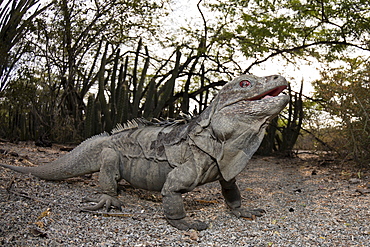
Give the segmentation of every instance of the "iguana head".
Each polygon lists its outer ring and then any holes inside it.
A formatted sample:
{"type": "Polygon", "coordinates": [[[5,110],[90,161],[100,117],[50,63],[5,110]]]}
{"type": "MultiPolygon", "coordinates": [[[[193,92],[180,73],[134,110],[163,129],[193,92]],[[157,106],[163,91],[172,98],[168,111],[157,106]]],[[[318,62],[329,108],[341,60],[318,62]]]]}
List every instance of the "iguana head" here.
{"type": "Polygon", "coordinates": [[[281,76],[275,75],[264,77],[259,77],[252,75],[243,75],[236,78],[232,81],[226,84],[220,91],[214,102],[214,114],[211,118],[211,126],[217,137],[224,140],[230,137],[239,135],[247,129],[260,129],[262,125],[279,114],[280,111],[285,107],[289,100],[289,96],[280,93],[288,86],[286,79],[281,76]]]}
{"type": "Polygon", "coordinates": [[[265,77],[259,77],[252,75],[242,75],[225,84],[209,107],[208,111],[200,123],[203,127],[211,125],[211,126],[216,132],[221,131],[224,135],[230,131],[237,133],[238,132],[238,123],[242,122],[253,127],[253,123],[257,124],[257,122],[265,122],[275,117],[285,107],[289,100],[289,96],[280,93],[289,85],[284,77],[278,75],[274,75],[265,77]]]}
{"type": "Polygon", "coordinates": [[[275,116],[284,108],[290,98],[285,95],[280,95],[280,93],[289,85],[284,77],[278,75],[274,75],[265,77],[259,77],[252,75],[241,75],[225,85],[220,91],[215,102],[217,105],[216,112],[221,111],[229,112],[233,114],[261,115],[275,116]]]}

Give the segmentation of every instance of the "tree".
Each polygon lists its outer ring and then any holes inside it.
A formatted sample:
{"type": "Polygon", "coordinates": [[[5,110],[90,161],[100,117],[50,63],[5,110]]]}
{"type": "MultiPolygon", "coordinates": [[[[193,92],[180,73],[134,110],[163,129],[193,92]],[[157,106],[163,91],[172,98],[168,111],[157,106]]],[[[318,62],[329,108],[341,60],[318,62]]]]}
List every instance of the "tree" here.
{"type": "Polygon", "coordinates": [[[5,89],[9,81],[9,78],[13,69],[22,56],[29,50],[29,44],[26,42],[19,46],[19,44],[24,38],[27,33],[30,32],[31,22],[50,6],[48,5],[41,7],[38,0],[16,0],[12,1],[8,0],[0,0],[0,77],[0,93],[5,89]]]}
{"type": "MultiPolygon", "coordinates": [[[[227,46],[231,48],[237,43],[240,51],[247,58],[254,59],[244,71],[249,71],[252,67],[278,55],[282,56],[288,60],[297,56],[303,57],[312,56],[322,60],[329,60],[340,59],[344,50],[348,47],[353,47],[361,50],[370,51],[368,36],[370,29],[369,5],[367,1],[334,0],[313,0],[309,1],[289,0],[267,1],[238,1],[230,0],[227,5],[220,1],[215,4],[210,4],[213,10],[221,12],[225,17],[223,30],[218,37],[227,46]]],[[[237,54],[233,49],[229,49],[231,54],[237,54]]]]}
{"type": "Polygon", "coordinates": [[[44,68],[40,73],[48,75],[47,86],[46,90],[50,91],[51,99],[57,100],[50,100],[49,114],[50,127],[59,122],[59,128],[70,127],[73,133],[72,139],[76,138],[82,132],[84,117],[84,113],[86,109],[84,100],[92,86],[96,85],[99,81],[99,77],[108,78],[112,73],[113,58],[119,49],[121,44],[125,44],[129,50],[131,45],[136,44],[139,35],[145,31],[149,35],[155,23],[156,10],[161,8],[154,2],[132,1],[128,2],[119,0],[109,1],[99,1],[87,2],[83,0],[63,0],[54,2],[50,12],[46,13],[35,21],[35,30],[37,30],[37,37],[32,39],[33,43],[37,46],[35,55],[39,58],[39,64],[35,64],[35,67],[44,68]],[[107,66],[103,66],[104,72],[99,69],[99,62],[102,58],[103,54],[109,52],[110,56],[105,58],[107,66]]]}
{"type": "MultiPolygon", "coordinates": [[[[223,50],[223,58],[227,58],[231,61],[240,61],[241,56],[248,62],[241,63],[240,68],[244,73],[248,72],[255,66],[275,57],[282,59],[287,62],[295,63],[296,59],[312,57],[322,62],[330,62],[340,60],[348,54],[365,52],[369,54],[370,9],[367,1],[355,1],[341,0],[337,1],[327,0],[318,0],[306,1],[294,0],[262,1],[258,0],[252,1],[231,1],[226,2],[222,1],[214,1],[209,5],[213,12],[220,15],[216,22],[209,26],[208,30],[209,36],[214,38],[214,47],[219,47],[218,51],[223,50]]],[[[281,136],[289,139],[288,132],[296,138],[302,121],[303,114],[299,114],[297,121],[298,130],[293,124],[291,129],[287,126],[283,126],[281,136]]],[[[278,149],[282,147],[270,145],[278,145],[278,141],[273,141],[277,129],[272,125],[270,129],[270,141],[265,140],[267,144],[267,149],[278,149]]],[[[336,91],[335,87],[330,90],[336,91]]],[[[293,143],[289,143],[291,148],[293,143]]]]}
{"type": "Polygon", "coordinates": [[[364,59],[360,58],[349,58],[345,60],[345,64],[335,68],[329,68],[321,72],[323,78],[314,82],[316,91],[315,96],[323,102],[324,110],[337,118],[336,126],[342,141],[336,143],[341,154],[345,155],[349,155],[354,158],[357,162],[362,163],[370,160],[370,99],[369,95],[370,89],[370,64],[368,59],[364,59]]]}
{"type": "MultiPolygon", "coordinates": [[[[92,86],[98,81],[99,71],[98,63],[101,57],[106,46],[114,55],[120,46],[116,44],[125,44],[130,50],[130,46],[137,43],[138,36],[144,33],[149,36],[156,24],[155,18],[157,14],[155,9],[161,9],[160,5],[152,1],[99,1],[65,0],[51,2],[49,10],[36,17],[29,24],[29,28],[34,32],[25,34],[24,39],[30,48],[28,57],[20,62],[32,73],[14,74],[9,85],[10,92],[16,87],[21,90],[20,85],[27,85],[17,82],[28,80],[36,83],[41,92],[48,97],[36,97],[35,100],[42,100],[42,108],[32,108],[33,115],[43,127],[42,132],[64,135],[64,139],[77,139],[82,130],[84,118],[85,106],[84,99],[92,86]],[[68,132],[71,135],[65,136],[68,132]]],[[[26,114],[21,111],[15,111],[4,115],[10,118],[14,114],[26,114]]],[[[103,76],[110,74],[112,69],[107,66],[103,76]]],[[[108,65],[111,65],[111,57],[107,57],[108,65]]],[[[34,138],[40,135],[33,133],[34,138]]],[[[23,47],[24,42],[18,47],[23,47]]]]}

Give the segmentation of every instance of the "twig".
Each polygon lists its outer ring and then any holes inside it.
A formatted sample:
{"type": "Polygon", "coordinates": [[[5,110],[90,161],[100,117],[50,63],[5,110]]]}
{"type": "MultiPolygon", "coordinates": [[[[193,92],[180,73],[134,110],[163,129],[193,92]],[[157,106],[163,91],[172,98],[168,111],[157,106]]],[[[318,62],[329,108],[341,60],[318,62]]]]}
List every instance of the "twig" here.
{"type": "Polygon", "coordinates": [[[15,178],[15,176],[13,176],[8,182],[5,187],[6,191],[9,192],[10,192],[11,187],[14,182],[15,178]]]}
{"type": "Polygon", "coordinates": [[[26,159],[22,160],[29,165],[33,167],[38,166],[36,165],[30,161],[26,159]]]}
{"type": "Polygon", "coordinates": [[[30,200],[37,201],[35,202],[40,202],[44,204],[54,204],[54,202],[47,200],[34,197],[28,195],[22,192],[12,191],[9,190],[8,193],[8,198],[10,193],[26,198],[30,200]]]}
{"type": "Polygon", "coordinates": [[[106,217],[130,217],[134,216],[147,215],[153,217],[158,216],[156,217],[161,218],[162,216],[157,215],[153,215],[153,213],[127,213],[117,212],[119,213],[113,212],[115,213],[109,212],[102,212],[89,210],[83,209],[81,209],[80,212],[92,213],[90,214],[106,217]]]}
{"type": "Polygon", "coordinates": [[[131,216],[140,214],[142,213],[119,213],[103,212],[95,211],[83,209],[81,209],[80,212],[84,212],[94,214],[92,215],[97,215],[107,217],[131,217],[131,216]]]}
{"type": "Polygon", "coordinates": [[[10,190],[12,185],[13,185],[15,178],[15,176],[13,176],[8,182],[5,187],[6,191],[7,191],[7,195],[6,200],[9,200],[10,194],[10,190]]]}

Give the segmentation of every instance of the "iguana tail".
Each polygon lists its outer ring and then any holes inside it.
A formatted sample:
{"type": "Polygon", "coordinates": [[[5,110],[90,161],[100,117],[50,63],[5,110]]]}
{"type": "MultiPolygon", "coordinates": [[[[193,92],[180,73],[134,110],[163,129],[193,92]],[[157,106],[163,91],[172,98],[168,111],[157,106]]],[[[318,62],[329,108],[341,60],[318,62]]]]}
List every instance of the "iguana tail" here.
{"type": "Polygon", "coordinates": [[[110,136],[106,133],[92,137],[83,142],[69,153],[50,163],[41,166],[35,167],[22,167],[3,164],[0,164],[0,166],[22,173],[26,174],[30,174],[45,180],[62,180],[68,178],[79,176],[99,171],[100,169],[100,165],[98,161],[100,153],[106,144],[106,140],[110,136]]]}
{"type": "Polygon", "coordinates": [[[40,171],[40,168],[44,166],[36,167],[26,167],[14,166],[0,163],[0,166],[16,171],[22,173],[27,174],[31,174],[38,177],[42,178],[43,177],[42,175],[43,171],[40,171]]]}

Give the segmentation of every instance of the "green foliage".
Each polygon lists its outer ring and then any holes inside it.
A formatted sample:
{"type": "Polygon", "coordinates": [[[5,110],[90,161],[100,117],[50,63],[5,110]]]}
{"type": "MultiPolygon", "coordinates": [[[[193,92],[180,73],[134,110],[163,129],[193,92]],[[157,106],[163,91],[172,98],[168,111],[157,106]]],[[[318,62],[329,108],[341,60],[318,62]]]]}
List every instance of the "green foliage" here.
{"type": "MultiPolygon", "coordinates": [[[[118,45],[111,44],[124,44],[130,47],[130,42],[137,43],[136,38],[143,33],[150,35],[154,33],[162,6],[153,1],[103,1],[64,0],[50,2],[48,11],[43,12],[38,10],[28,19],[23,18],[28,9],[38,1],[24,1],[20,3],[8,4],[17,21],[8,25],[15,30],[4,27],[5,32],[1,32],[0,37],[10,38],[14,47],[19,47],[19,55],[23,55],[20,66],[25,68],[29,67],[35,71],[35,76],[43,76],[35,84],[34,97],[27,103],[32,105],[32,110],[22,111],[14,111],[6,105],[9,104],[13,106],[15,101],[9,97],[10,92],[16,90],[23,91],[18,87],[14,86],[21,80],[29,80],[30,76],[20,74],[10,79],[8,90],[4,91],[5,98],[0,95],[1,111],[4,117],[2,122],[3,136],[25,139],[19,135],[19,131],[12,131],[12,128],[20,128],[18,123],[13,123],[10,119],[26,119],[22,114],[28,114],[29,126],[36,126],[34,130],[29,130],[30,134],[26,139],[36,139],[41,135],[48,135],[52,140],[64,141],[79,140],[90,133],[96,133],[97,129],[111,129],[115,122],[129,119],[124,113],[117,113],[117,107],[127,107],[127,97],[123,92],[126,86],[124,80],[120,78],[119,90],[110,92],[112,102],[106,99],[108,89],[106,85],[107,80],[112,82],[112,89],[116,88],[118,66],[121,56],[118,45]],[[98,93],[99,99],[95,104],[94,111],[98,125],[84,133],[83,128],[86,110],[85,101],[89,92],[98,81],[100,89],[98,93]],[[23,51],[26,46],[32,48],[32,52],[24,55],[23,51]],[[26,39],[27,43],[18,43],[21,37],[26,39]],[[6,30],[16,31],[12,37],[6,30]],[[98,61],[102,61],[99,68],[98,61]],[[103,59],[102,54],[107,54],[103,59]]],[[[15,19],[10,15],[2,17],[2,21],[15,19]]],[[[4,50],[4,43],[0,43],[0,52],[4,50]]],[[[0,91],[5,87],[1,81],[0,91]]],[[[5,62],[6,70],[9,63],[5,62]]],[[[1,14],[8,13],[4,10],[1,14]]]]}
{"type": "Polygon", "coordinates": [[[337,149],[345,155],[350,155],[360,162],[366,161],[370,160],[370,80],[370,65],[368,60],[359,58],[347,58],[345,64],[336,68],[329,68],[322,72],[322,79],[315,81],[316,97],[322,101],[324,110],[334,116],[338,119],[337,124],[340,130],[341,142],[337,142],[336,145],[342,144],[337,149]]]}
{"type": "Polygon", "coordinates": [[[367,1],[333,0],[316,1],[290,0],[264,1],[257,0],[251,1],[243,1],[229,0],[228,2],[222,1],[216,1],[209,5],[213,11],[225,17],[220,19],[219,26],[223,25],[222,32],[215,41],[224,46],[235,48],[235,42],[239,47],[235,49],[226,49],[232,56],[236,50],[240,50],[246,58],[255,58],[255,62],[248,67],[247,71],[254,65],[265,61],[273,56],[282,55],[286,58],[303,57],[307,55],[329,60],[340,59],[344,50],[349,46],[357,47],[361,49],[369,50],[368,41],[368,36],[370,29],[370,9],[367,1]]]}
{"type": "Polygon", "coordinates": [[[36,90],[36,86],[32,80],[18,80],[8,85],[8,90],[4,94],[4,99],[6,100],[1,101],[1,118],[2,127],[1,132],[6,135],[13,139],[21,138],[25,139],[29,138],[25,129],[27,125],[25,121],[25,116],[29,114],[32,110],[32,103],[37,95],[36,90]]]}

